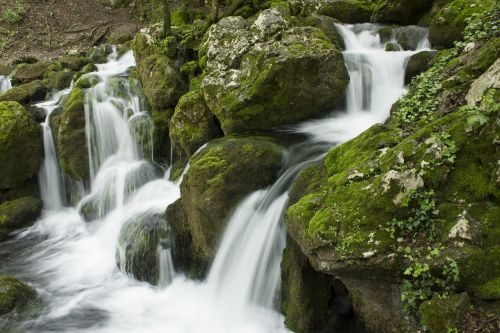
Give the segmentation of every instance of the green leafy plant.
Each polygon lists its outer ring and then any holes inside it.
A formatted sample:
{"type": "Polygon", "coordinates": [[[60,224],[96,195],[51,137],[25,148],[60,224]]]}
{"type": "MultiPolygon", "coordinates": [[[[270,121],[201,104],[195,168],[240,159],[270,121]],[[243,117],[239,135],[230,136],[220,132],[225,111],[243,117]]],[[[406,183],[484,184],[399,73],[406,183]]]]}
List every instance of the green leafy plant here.
{"type": "Polygon", "coordinates": [[[416,259],[412,257],[413,263],[403,272],[404,278],[402,285],[402,291],[401,298],[405,312],[409,314],[415,311],[422,302],[435,297],[445,298],[455,291],[459,278],[459,270],[458,265],[454,259],[446,258],[443,266],[441,272],[433,272],[429,264],[420,262],[416,259]]]}
{"type": "Polygon", "coordinates": [[[15,7],[6,9],[4,13],[3,14],[3,19],[8,22],[14,24],[14,23],[18,23],[23,20],[26,14],[27,9],[24,3],[20,1],[16,1],[15,7]]]}
{"type": "Polygon", "coordinates": [[[435,228],[434,221],[439,212],[436,207],[434,190],[425,191],[409,190],[404,195],[401,203],[403,207],[411,207],[410,216],[405,219],[394,219],[389,222],[388,230],[390,233],[392,238],[397,240],[400,244],[404,239],[418,232],[426,232],[432,235],[435,228]]]}

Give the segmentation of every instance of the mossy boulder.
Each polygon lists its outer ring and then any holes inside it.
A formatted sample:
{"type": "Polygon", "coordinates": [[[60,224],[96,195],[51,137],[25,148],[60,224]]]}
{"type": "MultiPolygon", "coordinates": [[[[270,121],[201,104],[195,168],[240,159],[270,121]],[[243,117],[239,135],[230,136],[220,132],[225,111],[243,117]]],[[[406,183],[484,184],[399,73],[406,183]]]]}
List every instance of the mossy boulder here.
{"type": "Polygon", "coordinates": [[[60,167],[65,174],[75,181],[88,181],[89,177],[89,168],[88,153],[85,129],[85,113],[84,106],[85,90],[75,86],[64,102],[62,110],[51,119],[54,130],[55,141],[59,159],[60,167]]]}
{"type": "Polygon", "coordinates": [[[37,80],[24,84],[15,86],[6,92],[0,95],[0,101],[15,101],[21,104],[28,105],[40,101],[44,99],[49,89],[41,80],[37,80]]]}
{"type": "Polygon", "coordinates": [[[37,80],[42,79],[44,75],[49,68],[50,64],[49,62],[36,62],[32,64],[21,64],[17,66],[15,71],[12,77],[12,82],[15,84],[22,84],[37,80]]]}
{"type": "Polygon", "coordinates": [[[426,37],[427,33],[427,29],[425,28],[413,25],[401,27],[394,29],[395,34],[395,38],[398,44],[405,50],[416,50],[419,45],[420,41],[426,37]]]}
{"type": "Polygon", "coordinates": [[[215,117],[208,108],[200,92],[196,91],[192,91],[181,97],[175,109],[175,112],[170,122],[170,138],[175,152],[181,154],[181,159],[184,163],[193,155],[195,151],[205,143],[215,138],[222,136],[222,133],[218,125],[215,117]]]}
{"type": "Polygon", "coordinates": [[[466,309],[470,302],[469,296],[465,293],[461,293],[444,298],[434,298],[421,304],[419,308],[419,312],[422,318],[422,323],[428,328],[431,333],[441,333],[447,332],[451,329],[458,329],[462,320],[463,320],[466,309]]]}
{"type": "Polygon", "coordinates": [[[28,226],[36,220],[40,216],[43,204],[40,199],[32,197],[23,197],[21,198],[5,202],[0,205],[0,240],[6,237],[8,232],[24,227],[28,226]]]}
{"type": "Polygon", "coordinates": [[[257,189],[270,185],[276,178],[282,165],[282,152],[280,147],[270,139],[262,137],[250,137],[246,138],[226,137],[209,142],[208,146],[190,159],[190,166],[181,184],[182,203],[187,216],[187,222],[190,228],[195,248],[206,258],[211,258],[214,254],[216,246],[219,240],[226,221],[235,205],[246,195],[257,189]]]}
{"type": "Polygon", "coordinates": [[[372,15],[377,5],[377,1],[371,0],[339,0],[337,1],[323,1],[318,10],[318,13],[332,17],[344,23],[352,23],[350,24],[369,22],[372,15]]]}
{"type": "Polygon", "coordinates": [[[302,121],[320,113],[332,110],[341,100],[348,82],[348,75],[340,49],[331,42],[321,30],[311,27],[292,27],[289,16],[284,10],[272,8],[261,12],[253,24],[240,17],[226,17],[210,28],[206,42],[200,47],[200,57],[207,56],[206,73],[201,85],[206,103],[218,119],[225,134],[250,130],[271,128],[277,126],[302,121]]]}
{"type": "Polygon", "coordinates": [[[145,95],[150,106],[155,110],[163,110],[174,107],[181,96],[186,92],[187,88],[185,82],[183,81],[179,72],[174,65],[174,59],[172,59],[150,44],[150,36],[143,34],[138,34],[132,44],[133,49],[137,64],[137,74],[143,86],[145,95]]]}
{"type": "Polygon", "coordinates": [[[38,171],[43,155],[43,150],[42,131],[40,125],[36,123],[24,107],[16,102],[0,102],[0,190],[20,187],[24,184],[26,180],[34,176],[38,171]]]}
{"type": "Polygon", "coordinates": [[[0,75],[5,76],[6,76],[10,75],[13,70],[13,67],[10,66],[5,64],[0,64],[0,75]]]}
{"type": "Polygon", "coordinates": [[[128,220],[120,231],[118,243],[117,260],[118,265],[121,270],[131,275],[136,279],[156,285],[159,280],[159,248],[164,247],[168,244],[170,237],[168,228],[164,214],[153,214],[145,213],[128,220]]]}
{"type": "Polygon", "coordinates": [[[335,26],[337,22],[336,20],[328,16],[315,13],[306,17],[304,21],[304,26],[310,26],[315,27],[323,31],[327,37],[334,45],[340,49],[344,49],[345,45],[344,46],[344,41],[342,37],[335,26]]]}
{"type": "Polygon", "coordinates": [[[61,90],[65,88],[70,86],[72,80],[75,73],[70,69],[67,68],[62,70],[51,70],[45,73],[44,79],[44,83],[51,89],[56,90],[61,90]]]}
{"type": "Polygon", "coordinates": [[[495,4],[495,0],[454,0],[446,5],[437,12],[430,22],[429,37],[431,44],[435,47],[448,48],[452,47],[454,42],[460,40],[463,32],[467,24],[466,19],[477,13],[481,13],[489,9],[495,4]]]}
{"type": "Polygon", "coordinates": [[[80,70],[81,68],[90,63],[91,59],[82,56],[72,55],[65,55],[60,58],[59,57],[59,62],[62,68],[67,69],[69,69],[76,72],[80,70]]]}
{"type": "Polygon", "coordinates": [[[436,56],[437,52],[435,51],[422,51],[415,54],[410,57],[406,66],[405,73],[405,84],[409,84],[412,78],[420,74],[426,70],[431,66],[432,62],[436,56]]]}
{"type": "Polygon", "coordinates": [[[14,320],[20,316],[37,299],[37,294],[34,289],[12,276],[4,275],[0,277],[0,330],[8,329],[9,321],[14,320]]]}
{"type": "Polygon", "coordinates": [[[392,23],[404,25],[416,24],[419,20],[426,12],[434,0],[385,0],[378,4],[371,18],[371,21],[379,23],[392,23]]]}

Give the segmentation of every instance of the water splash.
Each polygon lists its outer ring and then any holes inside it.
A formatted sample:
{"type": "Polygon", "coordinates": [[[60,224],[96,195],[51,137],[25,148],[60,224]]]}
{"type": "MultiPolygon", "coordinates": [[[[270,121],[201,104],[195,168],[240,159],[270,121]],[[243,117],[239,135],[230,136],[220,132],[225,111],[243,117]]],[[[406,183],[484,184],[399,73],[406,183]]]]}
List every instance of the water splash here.
{"type": "Polygon", "coordinates": [[[0,75],[0,94],[4,93],[10,89],[11,89],[12,85],[11,86],[11,81],[9,76],[0,75]]]}

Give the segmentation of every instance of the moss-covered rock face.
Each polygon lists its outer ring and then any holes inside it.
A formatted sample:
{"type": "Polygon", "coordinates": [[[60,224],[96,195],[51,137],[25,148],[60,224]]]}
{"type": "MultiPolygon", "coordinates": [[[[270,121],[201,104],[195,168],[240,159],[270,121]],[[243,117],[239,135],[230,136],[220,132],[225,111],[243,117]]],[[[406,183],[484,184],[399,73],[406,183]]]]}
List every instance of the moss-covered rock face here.
{"type": "Polygon", "coordinates": [[[25,181],[35,175],[38,171],[43,155],[42,133],[41,128],[32,118],[23,106],[15,102],[0,102],[0,190],[12,188],[21,187],[25,181]]]}
{"type": "Polygon", "coordinates": [[[45,74],[49,68],[50,64],[49,62],[38,62],[31,64],[24,64],[18,65],[12,77],[12,82],[15,84],[22,84],[30,82],[36,80],[42,79],[45,74]]]}
{"type": "Polygon", "coordinates": [[[426,11],[432,4],[433,0],[385,0],[378,4],[372,16],[371,21],[379,23],[393,23],[405,25],[416,24],[426,11]]]}
{"type": "Polygon", "coordinates": [[[246,195],[257,189],[270,185],[276,178],[282,164],[282,155],[280,147],[271,140],[263,137],[239,138],[228,137],[214,141],[190,159],[190,167],[181,184],[182,201],[192,235],[195,248],[206,258],[211,258],[231,209],[246,195]]]}
{"type": "Polygon", "coordinates": [[[36,300],[37,296],[36,291],[12,276],[0,276],[0,330],[7,329],[7,325],[9,324],[9,320],[14,319],[31,303],[36,300]]]}
{"type": "Polygon", "coordinates": [[[206,105],[202,95],[197,91],[192,91],[182,97],[177,105],[173,116],[170,123],[170,138],[175,152],[180,153],[182,161],[186,162],[193,153],[205,143],[215,138],[222,136],[222,132],[218,126],[216,119],[206,105]]]}
{"type": "Polygon", "coordinates": [[[315,114],[333,109],[341,100],[348,82],[347,72],[340,49],[333,44],[320,29],[309,27],[292,27],[289,16],[284,9],[271,9],[261,12],[252,25],[241,17],[226,17],[210,28],[207,40],[200,50],[200,59],[207,55],[206,74],[202,83],[203,94],[208,106],[219,120],[224,134],[255,129],[263,129],[304,120],[315,114]]]}
{"type": "MultiPolygon", "coordinates": [[[[187,88],[178,71],[174,66],[174,60],[156,50],[154,46],[149,44],[148,35],[144,34],[138,34],[132,44],[137,64],[138,76],[143,86],[145,95],[150,106],[155,110],[159,111],[174,107],[181,96],[185,93],[187,88]]],[[[172,58],[175,56],[175,50],[172,56],[172,58]]]]}
{"type": "Polygon", "coordinates": [[[25,105],[40,101],[44,99],[49,89],[41,80],[37,80],[21,85],[15,86],[3,94],[0,94],[0,101],[15,101],[25,105]]]}
{"type": "Polygon", "coordinates": [[[133,276],[137,279],[142,281],[146,281],[152,284],[157,284],[159,280],[159,248],[166,246],[170,237],[164,214],[137,216],[132,220],[128,221],[121,230],[118,242],[117,261],[121,270],[133,276]]]}
{"type": "Polygon", "coordinates": [[[88,153],[85,130],[85,116],[84,103],[85,93],[83,89],[75,87],[64,102],[62,111],[52,118],[52,122],[58,155],[61,168],[70,178],[76,181],[87,181],[89,178],[89,170],[88,153]]]}
{"type": "Polygon", "coordinates": [[[323,1],[321,6],[318,10],[319,13],[332,17],[339,20],[344,23],[360,23],[369,22],[378,2],[381,1],[369,0],[341,0],[339,1],[323,1]]]}
{"type": "Polygon", "coordinates": [[[331,274],[343,281],[351,296],[354,308],[368,328],[376,332],[402,332],[406,326],[402,306],[416,313],[421,302],[436,295],[466,291],[475,300],[498,300],[500,268],[498,254],[499,244],[500,185],[498,157],[500,148],[498,144],[500,87],[500,63],[491,51],[496,48],[498,38],[487,31],[467,47],[461,46],[439,54],[431,68],[412,82],[408,94],[393,106],[392,115],[387,124],[374,126],[358,137],[330,150],[322,162],[303,171],[298,177],[290,193],[290,205],[284,217],[290,234],[316,270],[331,274]],[[428,265],[429,274],[424,278],[414,268],[428,265]],[[429,254],[430,249],[438,249],[436,253],[429,254]],[[425,291],[426,282],[431,286],[425,291]]]}
{"type": "Polygon", "coordinates": [[[436,56],[436,51],[422,51],[415,54],[410,57],[406,66],[405,73],[405,84],[409,84],[413,78],[428,69],[431,65],[432,61],[436,56]]]}
{"type": "Polygon", "coordinates": [[[435,14],[430,23],[429,38],[433,46],[447,48],[452,47],[454,42],[461,39],[461,35],[467,24],[466,19],[477,13],[481,13],[487,10],[493,6],[495,2],[494,0],[454,0],[445,6],[435,14]]]}
{"type": "Polygon", "coordinates": [[[30,225],[32,223],[40,216],[43,204],[40,199],[32,197],[24,197],[14,200],[8,201],[0,205],[0,239],[5,238],[8,232],[30,225]]]}
{"type": "Polygon", "coordinates": [[[443,299],[436,298],[425,302],[420,305],[419,310],[422,317],[422,321],[425,326],[427,326],[431,333],[448,332],[448,329],[457,329],[460,325],[467,306],[469,305],[470,299],[466,293],[460,293],[462,294],[453,295],[447,298],[443,299]]]}

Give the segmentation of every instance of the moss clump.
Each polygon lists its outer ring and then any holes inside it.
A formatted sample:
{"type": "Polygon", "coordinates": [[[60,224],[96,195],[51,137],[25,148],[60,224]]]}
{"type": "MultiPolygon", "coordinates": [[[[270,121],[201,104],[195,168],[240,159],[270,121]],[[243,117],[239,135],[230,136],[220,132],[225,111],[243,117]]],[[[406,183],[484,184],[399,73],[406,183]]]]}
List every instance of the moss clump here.
{"type": "Polygon", "coordinates": [[[375,10],[371,18],[371,22],[384,23],[394,23],[404,25],[416,24],[433,2],[432,0],[385,0],[377,3],[375,10]]]}
{"type": "Polygon", "coordinates": [[[76,181],[87,181],[89,178],[89,170],[88,153],[85,130],[85,118],[84,103],[85,93],[83,89],[75,87],[64,102],[62,110],[60,114],[56,115],[52,121],[58,124],[55,131],[56,145],[61,168],[69,177],[76,181]]]}
{"type": "Polygon", "coordinates": [[[48,87],[40,80],[36,80],[22,85],[15,86],[3,94],[0,95],[0,101],[15,101],[21,104],[27,105],[44,99],[48,91],[48,87]]]}
{"type": "Polygon", "coordinates": [[[259,137],[240,138],[236,137],[226,137],[209,142],[208,146],[190,159],[190,167],[181,184],[182,202],[193,237],[194,247],[206,258],[211,258],[221,234],[226,220],[231,210],[246,194],[270,184],[275,180],[282,163],[282,155],[281,148],[270,139],[259,137]]]}
{"type": "Polygon", "coordinates": [[[216,119],[206,105],[202,95],[197,91],[193,91],[181,97],[173,115],[170,124],[170,138],[175,150],[181,155],[181,160],[184,162],[203,144],[223,134],[217,124],[216,119]]]}
{"type": "Polygon", "coordinates": [[[427,326],[431,333],[437,333],[448,332],[448,329],[458,328],[459,327],[466,309],[469,303],[469,296],[465,293],[450,296],[442,299],[438,298],[434,298],[421,304],[419,308],[419,312],[422,318],[422,323],[427,326]]]}
{"type": "Polygon", "coordinates": [[[372,15],[379,1],[367,0],[341,0],[328,3],[330,2],[325,2],[325,4],[319,8],[318,13],[332,17],[339,20],[344,23],[360,23],[369,22],[372,15]]]}
{"type": "Polygon", "coordinates": [[[170,237],[164,214],[158,214],[154,215],[147,214],[133,218],[127,222],[121,230],[118,242],[119,250],[117,254],[117,261],[121,270],[131,275],[135,278],[142,281],[146,281],[152,284],[157,284],[159,280],[159,248],[165,247],[168,244],[170,237]]]}
{"type": "Polygon", "coordinates": [[[0,102],[0,189],[5,189],[21,187],[27,179],[35,175],[38,171],[43,155],[42,135],[41,128],[32,118],[25,108],[16,102],[0,102]]]}
{"type": "Polygon", "coordinates": [[[24,306],[25,305],[36,298],[36,294],[35,290],[28,286],[23,283],[12,276],[0,276],[0,320],[6,314],[24,306]]]}
{"type": "Polygon", "coordinates": [[[5,202],[0,205],[0,240],[6,236],[8,232],[30,225],[32,223],[40,216],[43,204],[40,199],[28,196],[5,202]]]}
{"type": "Polygon", "coordinates": [[[500,247],[497,243],[497,245],[488,249],[474,251],[466,258],[462,264],[461,274],[462,278],[462,282],[468,292],[479,298],[487,300],[500,300],[500,286],[499,282],[500,272],[500,247]]]}
{"type": "Polygon", "coordinates": [[[460,40],[463,32],[467,24],[467,19],[472,17],[473,14],[485,12],[493,6],[495,2],[494,0],[454,0],[438,11],[430,23],[429,37],[433,46],[448,48],[452,47],[454,42],[460,40]]]}
{"type": "Polygon", "coordinates": [[[50,63],[46,62],[37,62],[32,64],[24,64],[18,65],[12,78],[12,82],[15,84],[22,84],[30,82],[36,80],[42,79],[44,75],[47,71],[49,69],[50,63]]]}

